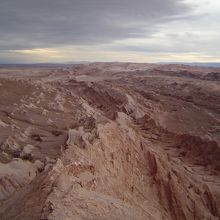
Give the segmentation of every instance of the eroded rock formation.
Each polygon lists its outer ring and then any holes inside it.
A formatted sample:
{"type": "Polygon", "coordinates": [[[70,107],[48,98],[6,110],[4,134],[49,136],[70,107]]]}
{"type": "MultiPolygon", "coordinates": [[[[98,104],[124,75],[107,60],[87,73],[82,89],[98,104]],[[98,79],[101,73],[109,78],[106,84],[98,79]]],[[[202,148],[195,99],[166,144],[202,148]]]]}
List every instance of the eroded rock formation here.
{"type": "Polygon", "coordinates": [[[172,220],[218,220],[220,216],[220,84],[219,80],[220,70],[179,65],[165,65],[105,63],[76,65],[71,68],[59,70],[46,69],[32,72],[28,69],[0,70],[0,220],[28,220],[93,219],[172,220]]]}

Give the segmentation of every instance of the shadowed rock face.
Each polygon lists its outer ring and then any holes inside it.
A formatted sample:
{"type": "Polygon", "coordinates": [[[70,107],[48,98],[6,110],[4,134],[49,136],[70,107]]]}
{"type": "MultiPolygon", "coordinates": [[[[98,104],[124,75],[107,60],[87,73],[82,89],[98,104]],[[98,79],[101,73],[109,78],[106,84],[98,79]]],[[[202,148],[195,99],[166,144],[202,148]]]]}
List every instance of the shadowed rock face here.
{"type": "Polygon", "coordinates": [[[220,70],[216,69],[175,65],[163,65],[120,63],[94,63],[59,69],[44,69],[35,67],[9,68],[0,69],[0,220],[32,220],[88,219],[101,220],[105,219],[156,220],[219,220],[220,214],[220,70]]]}

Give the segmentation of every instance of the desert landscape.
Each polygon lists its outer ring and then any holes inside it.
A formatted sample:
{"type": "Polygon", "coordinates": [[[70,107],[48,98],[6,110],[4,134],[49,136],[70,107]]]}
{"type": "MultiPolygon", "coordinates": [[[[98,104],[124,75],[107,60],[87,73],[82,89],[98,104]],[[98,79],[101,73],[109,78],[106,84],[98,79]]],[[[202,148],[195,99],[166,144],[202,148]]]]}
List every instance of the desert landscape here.
{"type": "Polygon", "coordinates": [[[0,72],[0,220],[6,220],[197,220],[220,220],[220,68],[215,68],[173,64],[153,64],[113,63],[94,63],[57,66],[24,65],[18,66],[1,65],[0,72]]]}

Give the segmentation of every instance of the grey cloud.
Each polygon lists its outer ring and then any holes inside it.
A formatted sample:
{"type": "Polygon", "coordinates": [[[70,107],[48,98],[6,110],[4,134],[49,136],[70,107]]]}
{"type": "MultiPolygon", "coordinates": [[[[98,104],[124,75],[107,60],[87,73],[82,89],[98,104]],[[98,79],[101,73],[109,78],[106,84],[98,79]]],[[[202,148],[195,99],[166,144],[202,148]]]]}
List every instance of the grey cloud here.
{"type": "Polygon", "coordinates": [[[99,44],[111,42],[115,40],[148,36],[156,30],[156,25],[180,15],[189,10],[189,6],[185,5],[182,0],[128,0],[39,0],[9,0],[0,2],[0,49],[5,50],[24,49],[44,47],[64,46],[73,45],[99,44]]]}
{"type": "Polygon", "coordinates": [[[123,51],[148,54],[152,53],[156,54],[163,53],[171,54],[192,53],[201,53],[209,55],[214,55],[219,56],[219,50],[217,50],[220,35],[218,32],[214,34],[212,32],[211,36],[208,32],[197,33],[185,31],[183,30],[179,32],[175,32],[172,28],[171,31],[165,34],[162,29],[160,37],[156,36],[152,36],[151,38],[147,39],[143,42],[119,42],[116,44],[108,45],[106,50],[123,51]]]}
{"type": "Polygon", "coordinates": [[[195,50],[195,48],[189,45],[186,46],[185,44],[183,45],[174,43],[173,45],[162,45],[154,43],[155,44],[151,44],[129,45],[115,45],[108,48],[115,51],[125,51],[139,53],[177,53],[175,54],[181,53],[185,53],[194,52],[195,50]]]}

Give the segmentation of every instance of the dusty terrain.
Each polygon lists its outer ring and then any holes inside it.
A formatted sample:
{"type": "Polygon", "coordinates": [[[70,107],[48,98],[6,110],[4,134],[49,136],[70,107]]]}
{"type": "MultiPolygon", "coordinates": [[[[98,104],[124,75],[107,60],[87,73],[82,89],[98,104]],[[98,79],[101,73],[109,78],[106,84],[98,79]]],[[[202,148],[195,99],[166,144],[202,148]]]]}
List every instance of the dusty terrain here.
{"type": "Polygon", "coordinates": [[[95,63],[58,68],[0,67],[0,220],[9,220],[126,220],[220,220],[220,69],[174,65],[115,63],[95,63]]]}

